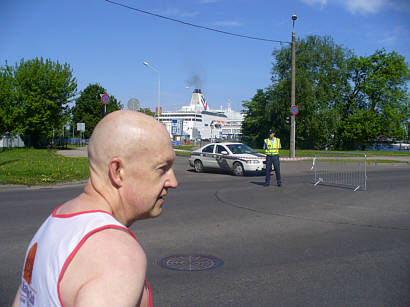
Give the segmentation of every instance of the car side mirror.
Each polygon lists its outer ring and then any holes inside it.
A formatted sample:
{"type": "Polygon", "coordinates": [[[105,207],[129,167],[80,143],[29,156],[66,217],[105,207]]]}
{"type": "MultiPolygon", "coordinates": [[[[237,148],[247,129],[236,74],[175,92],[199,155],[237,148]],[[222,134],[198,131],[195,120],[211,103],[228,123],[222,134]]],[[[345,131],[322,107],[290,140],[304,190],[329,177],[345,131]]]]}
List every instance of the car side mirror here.
{"type": "Polygon", "coordinates": [[[228,152],[226,151],[221,151],[221,154],[224,155],[228,155],[228,152]]]}

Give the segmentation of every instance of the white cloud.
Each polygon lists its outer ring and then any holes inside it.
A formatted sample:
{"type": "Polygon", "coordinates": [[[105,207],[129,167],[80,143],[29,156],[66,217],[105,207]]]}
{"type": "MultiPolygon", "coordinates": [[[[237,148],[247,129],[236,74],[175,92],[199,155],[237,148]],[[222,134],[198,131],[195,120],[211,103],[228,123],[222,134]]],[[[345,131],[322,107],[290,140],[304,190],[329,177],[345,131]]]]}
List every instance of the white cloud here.
{"type": "Polygon", "coordinates": [[[218,26],[225,26],[238,27],[244,25],[240,22],[234,21],[218,21],[211,23],[218,26]]]}
{"type": "Polygon", "coordinates": [[[342,0],[340,3],[346,7],[350,12],[354,14],[358,13],[364,15],[368,14],[369,13],[376,13],[380,11],[382,7],[386,4],[386,0],[342,0]]]}
{"type": "Polygon", "coordinates": [[[322,9],[330,3],[339,5],[343,7],[348,11],[353,14],[362,14],[360,15],[374,14],[380,12],[383,8],[388,7],[397,10],[403,10],[410,11],[410,6],[408,0],[298,0],[301,2],[309,5],[313,7],[318,7],[322,9]]]}
{"type": "Polygon", "coordinates": [[[322,8],[327,5],[327,0],[299,0],[302,2],[312,6],[320,5],[321,9],[322,8]]]}

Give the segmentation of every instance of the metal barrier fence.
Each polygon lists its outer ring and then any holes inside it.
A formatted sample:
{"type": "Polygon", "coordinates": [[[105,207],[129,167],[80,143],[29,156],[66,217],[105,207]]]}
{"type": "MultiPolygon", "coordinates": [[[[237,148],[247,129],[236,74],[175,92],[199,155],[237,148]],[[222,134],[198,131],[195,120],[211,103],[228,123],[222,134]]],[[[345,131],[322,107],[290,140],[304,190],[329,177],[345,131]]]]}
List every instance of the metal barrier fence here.
{"type": "Polygon", "coordinates": [[[363,190],[367,190],[366,181],[367,183],[366,167],[367,155],[362,153],[333,153],[317,152],[313,160],[313,168],[315,173],[314,184],[315,186],[319,184],[334,185],[352,188],[356,191],[359,189],[363,190]]]}

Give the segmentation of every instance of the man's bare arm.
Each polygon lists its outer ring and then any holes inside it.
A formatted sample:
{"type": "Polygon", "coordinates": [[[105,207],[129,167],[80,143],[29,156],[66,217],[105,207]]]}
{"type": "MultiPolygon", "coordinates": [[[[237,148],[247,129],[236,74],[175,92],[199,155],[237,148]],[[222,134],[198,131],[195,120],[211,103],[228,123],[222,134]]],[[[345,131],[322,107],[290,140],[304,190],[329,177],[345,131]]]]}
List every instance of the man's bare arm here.
{"type": "Polygon", "coordinates": [[[83,245],[70,263],[62,280],[60,289],[64,306],[147,306],[148,302],[148,297],[145,290],[146,257],[143,250],[136,240],[127,233],[123,231],[114,229],[108,229],[99,232],[91,236],[83,245]]]}

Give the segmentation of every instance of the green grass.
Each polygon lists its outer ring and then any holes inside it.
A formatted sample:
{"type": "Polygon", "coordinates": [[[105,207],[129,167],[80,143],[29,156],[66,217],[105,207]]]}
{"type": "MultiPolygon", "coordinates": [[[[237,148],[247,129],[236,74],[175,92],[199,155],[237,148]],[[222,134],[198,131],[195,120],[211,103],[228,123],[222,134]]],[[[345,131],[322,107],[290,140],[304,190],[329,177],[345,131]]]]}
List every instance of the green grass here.
{"type": "Polygon", "coordinates": [[[183,152],[175,151],[176,156],[184,156],[189,157],[190,156],[190,152],[183,152]]]}
{"type": "Polygon", "coordinates": [[[192,151],[195,147],[199,147],[198,146],[190,145],[183,145],[181,146],[173,146],[174,149],[187,150],[192,151]]]}
{"type": "Polygon", "coordinates": [[[397,160],[381,159],[370,159],[372,160],[367,160],[367,163],[373,164],[382,163],[399,163],[408,164],[408,162],[406,161],[397,160]]]}
{"type": "Polygon", "coordinates": [[[55,183],[69,182],[81,180],[88,178],[89,174],[88,163],[88,158],[70,158],[61,156],[56,154],[56,150],[47,151],[46,149],[9,149],[0,153],[0,184],[13,184],[36,185],[41,185],[55,183]]]}
{"type": "Polygon", "coordinates": [[[351,151],[349,152],[360,153],[365,153],[368,157],[371,156],[410,156],[410,151],[371,151],[351,151]]]}
{"type": "MultiPolygon", "coordinates": [[[[381,151],[330,151],[308,150],[295,150],[295,156],[298,157],[314,157],[316,152],[330,153],[334,152],[335,153],[364,153],[368,156],[366,157],[381,156],[410,156],[410,151],[405,152],[403,151],[399,152],[381,151]]],[[[280,156],[284,157],[288,157],[289,155],[289,150],[287,149],[280,149],[280,156]]],[[[256,151],[260,153],[264,153],[264,149],[256,149],[256,151]]]]}

